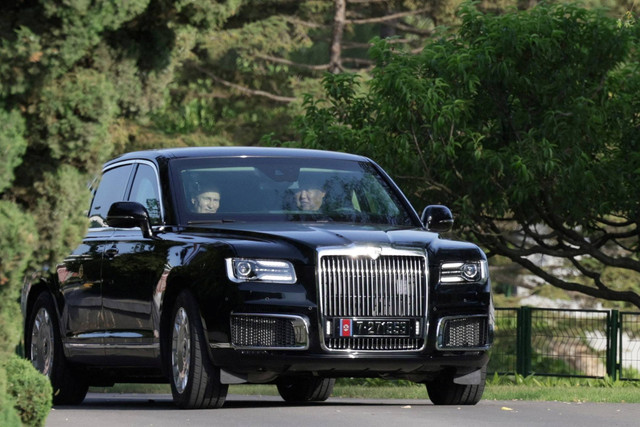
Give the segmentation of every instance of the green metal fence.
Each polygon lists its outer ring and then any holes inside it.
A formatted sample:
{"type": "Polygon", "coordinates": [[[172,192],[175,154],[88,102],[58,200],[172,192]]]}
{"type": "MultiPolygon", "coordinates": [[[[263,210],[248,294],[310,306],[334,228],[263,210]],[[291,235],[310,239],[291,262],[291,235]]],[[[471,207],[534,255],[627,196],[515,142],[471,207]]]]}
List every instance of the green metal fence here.
{"type": "Polygon", "coordinates": [[[488,369],[489,373],[530,375],[596,378],[610,377],[628,380],[640,380],[640,313],[622,312],[615,310],[574,310],[521,307],[519,308],[497,308],[495,329],[494,344],[488,369]]]}

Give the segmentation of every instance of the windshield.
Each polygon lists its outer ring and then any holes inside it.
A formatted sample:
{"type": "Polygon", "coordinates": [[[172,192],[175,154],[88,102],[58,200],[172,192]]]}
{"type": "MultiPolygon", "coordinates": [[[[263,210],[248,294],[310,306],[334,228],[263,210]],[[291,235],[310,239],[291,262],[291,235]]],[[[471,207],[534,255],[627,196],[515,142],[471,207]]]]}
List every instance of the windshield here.
{"type": "Polygon", "coordinates": [[[327,221],[395,225],[413,225],[410,215],[398,196],[370,163],[345,160],[247,157],[243,158],[204,158],[176,159],[171,162],[171,171],[179,192],[177,200],[180,217],[190,224],[198,223],[242,221],[327,221]]]}

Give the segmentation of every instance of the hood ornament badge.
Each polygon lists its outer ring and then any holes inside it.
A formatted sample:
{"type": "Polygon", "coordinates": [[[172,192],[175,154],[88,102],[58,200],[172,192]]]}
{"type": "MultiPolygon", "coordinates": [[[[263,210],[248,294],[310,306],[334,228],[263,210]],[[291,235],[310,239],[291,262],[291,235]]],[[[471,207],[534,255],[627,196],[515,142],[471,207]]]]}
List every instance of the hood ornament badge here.
{"type": "Polygon", "coordinates": [[[355,248],[351,254],[352,257],[368,257],[373,260],[377,260],[379,258],[383,251],[381,247],[373,246],[361,246],[356,248],[355,248]]]}

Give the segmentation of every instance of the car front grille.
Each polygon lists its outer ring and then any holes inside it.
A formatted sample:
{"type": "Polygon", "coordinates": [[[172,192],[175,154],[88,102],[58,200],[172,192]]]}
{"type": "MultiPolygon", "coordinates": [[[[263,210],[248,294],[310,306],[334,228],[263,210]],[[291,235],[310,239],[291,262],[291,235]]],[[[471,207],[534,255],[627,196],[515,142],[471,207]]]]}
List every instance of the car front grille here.
{"type": "Polygon", "coordinates": [[[440,350],[447,350],[456,351],[485,349],[489,347],[490,343],[489,336],[489,327],[488,316],[483,315],[471,316],[447,317],[440,320],[438,326],[437,348],[440,350]]]}
{"type": "Polygon", "coordinates": [[[387,351],[411,351],[420,350],[424,345],[424,324],[427,302],[427,279],[426,256],[423,252],[398,250],[386,248],[369,257],[366,250],[347,249],[343,250],[321,251],[318,272],[320,309],[322,317],[325,347],[330,350],[387,351]],[[337,336],[340,330],[336,325],[344,319],[355,321],[372,320],[377,322],[407,320],[411,326],[408,336],[381,336],[372,331],[375,336],[337,336]]]}
{"type": "Polygon", "coordinates": [[[308,346],[308,321],[300,316],[272,315],[267,314],[232,314],[231,319],[231,343],[234,348],[245,349],[306,349],[308,346]]]}

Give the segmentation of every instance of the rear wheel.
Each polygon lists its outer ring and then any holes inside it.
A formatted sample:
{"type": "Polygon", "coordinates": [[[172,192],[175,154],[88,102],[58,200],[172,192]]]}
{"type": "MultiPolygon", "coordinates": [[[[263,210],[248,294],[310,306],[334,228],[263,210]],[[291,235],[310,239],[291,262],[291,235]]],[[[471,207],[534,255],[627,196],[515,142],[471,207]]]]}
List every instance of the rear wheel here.
{"type": "Polygon", "coordinates": [[[481,400],[485,386],[486,374],[486,366],[483,366],[481,374],[481,382],[478,384],[457,384],[453,382],[454,376],[450,373],[443,373],[433,380],[425,383],[430,400],[436,405],[475,405],[481,400]]]}
{"type": "Polygon", "coordinates": [[[69,364],[64,356],[55,308],[53,299],[50,294],[43,292],[37,298],[30,313],[25,334],[25,346],[27,357],[38,371],[49,377],[53,388],[53,401],[54,405],[79,404],[84,400],[88,389],[88,385],[69,364]]]}
{"type": "Polygon", "coordinates": [[[301,402],[324,401],[328,399],[331,395],[335,384],[335,379],[329,378],[303,377],[305,378],[291,378],[280,380],[277,385],[278,392],[285,401],[290,402],[301,402]]]}
{"type": "Polygon", "coordinates": [[[202,323],[200,318],[198,306],[192,294],[187,291],[182,291],[176,300],[172,313],[172,320],[171,324],[169,370],[171,377],[171,388],[174,401],[179,407],[187,409],[200,408],[219,408],[224,404],[229,386],[220,383],[220,371],[212,364],[207,350],[202,323]]]}

